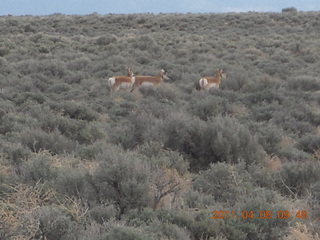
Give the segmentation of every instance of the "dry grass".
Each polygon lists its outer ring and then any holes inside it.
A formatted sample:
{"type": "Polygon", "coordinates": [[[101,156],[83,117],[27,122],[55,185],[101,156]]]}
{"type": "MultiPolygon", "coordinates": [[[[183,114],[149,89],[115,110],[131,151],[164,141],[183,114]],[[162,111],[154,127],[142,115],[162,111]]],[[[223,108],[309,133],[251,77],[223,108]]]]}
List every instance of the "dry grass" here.
{"type": "Polygon", "coordinates": [[[291,227],[289,231],[290,231],[288,235],[283,238],[283,240],[318,240],[319,238],[318,234],[313,235],[310,231],[306,224],[305,224],[298,222],[297,222],[294,227],[291,227]]]}
{"type": "Polygon", "coordinates": [[[10,239],[32,239],[38,230],[39,226],[39,221],[35,218],[34,218],[33,214],[39,207],[50,203],[56,196],[56,192],[52,189],[44,190],[44,186],[38,183],[33,187],[24,184],[20,184],[9,186],[7,186],[11,191],[3,195],[0,200],[0,227],[6,234],[6,236],[10,236],[10,239]]]}
{"type": "Polygon", "coordinates": [[[273,172],[274,172],[280,169],[282,165],[282,163],[281,159],[277,156],[267,156],[266,159],[266,165],[267,169],[268,169],[273,172]]]}

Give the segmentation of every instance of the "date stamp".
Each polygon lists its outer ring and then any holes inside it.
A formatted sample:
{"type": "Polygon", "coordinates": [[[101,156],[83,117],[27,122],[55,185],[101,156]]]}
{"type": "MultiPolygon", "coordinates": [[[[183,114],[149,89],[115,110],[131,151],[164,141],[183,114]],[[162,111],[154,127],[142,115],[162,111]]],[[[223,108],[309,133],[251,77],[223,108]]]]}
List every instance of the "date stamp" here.
{"type": "Polygon", "coordinates": [[[226,219],[230,218],[247,219],[270,219],[274,218],[281,219],[288,219],[292,218],[303,219],[307,219],[308,217],[308,213],[306,210],[302,210],[294,211],[296,212],[286,210],[282,211],[278,211],[274,212],[270,211],[257,211],[259,212],[251,211],[241,211],[241,213],[236,215],[235,211],[217,211],[215,210],[211,212],[213,214],[211,218],[214,219],[226,219]]]}

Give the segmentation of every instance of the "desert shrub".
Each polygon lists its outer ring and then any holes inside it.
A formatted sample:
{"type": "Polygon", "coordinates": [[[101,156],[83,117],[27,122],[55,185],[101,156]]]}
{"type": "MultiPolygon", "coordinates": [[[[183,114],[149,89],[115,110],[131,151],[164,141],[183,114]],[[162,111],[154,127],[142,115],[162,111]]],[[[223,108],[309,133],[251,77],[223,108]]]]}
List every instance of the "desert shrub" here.
{"type": "Polygon", "coordinates": [[[294,7],[287,7],[289,8],[284,8],[282,9],[282,13],[297,13],[297,9],[294,7]]]}
{"type": "Polygon", "coordinates": [[[287,89],[297,91],[297,90],[306,91],[316,91],[320,90],[320,84],[319,79],[309,76],[297,76],[292,78],[291,78],[286,81],[286,85],[287,89]]]}
{"type": "Polygon", "coordinates": [[[152,163],[152,164],[170,169],[175,169],[177,170],[179,174],[183,175],[186,174],[189,166],[189,163],[183,157],[179,152],[168,150],[163,150],[155,157],[151,159],[152,163]]]}
{"type": "Polygon", "coordinates": [[[29,75],[33,73],[39,73],[52,77],[61,78],[66,74],[66,70],[63,64],[59,61],[54,60],[54,61],[47,60],[43,61],[37,61],[34,60],[30,61],[21,63],[18,67],[18,70],[24,75],[29,75]]]}
{"type": "Polygon", "coordinates": [[[49,88],[47,91],[50,92],[58,94],[63,94],[61,93],[67,92],[71,90],[71,86],[69,84],[65,83],[59,83],[61,84],[56,84],[49,88]]]}
{"type": "Polygon", "coordinates": [[[172,114],[164,125],[165,138],[164,146],[176,150],[178,150],[186,154],[191,158],[190,167],[195,169],[206,168],[211,163],[222,161],[222,162],[235,163],[239,162],[239,160],[243,160],[249,165],[255,162],[261,161],[260,147],[256,140],[245,126],[241,125],[237,120],[227,117],[223,117],[219,116],[211,119],[206,123],[198,119],[179,114],[172,114]]]}
{"type": "Polygon", "coordinates": [[[275,176],[276,181],[276,185],[279,191],[283,194],[294,197],[295,196],[303,196],[308,193],[311,184],[315,183],[315,182],[319,181],[319,162],[306,161],[308,162],[287,162],[283,164],[281,168],[275,176]]]}
{"type": "Polygon", "coordinates": [[[116,144],[120,144],[126,149],[141,145],[146,141],[151,141],[158,136],[152,136],[155,134],[154,130],[154,126],[156,122],[155,118],[152,114],[148,113],[141,109],[137,109],[135,112],[131,113],[129,118],[127,122],[124,122],[115,126],[110,129],[110,138],[112,142],[116,144]]]}
{"type": "MultiPolygon", "coordinates": [[[[136,105],[137,104],[132,101],[126,100],[122,98],[123,95],[122,95],[114,101],[110,103],[109,110],[108,108],[108,113],[111,119],[115,121],[121,120],[123,121],[126,117],[130,116],[129,115],[133,110],[136,106],[136,105]]],[[[125,95],[127,93],[122,93],[125,95]]]]}
{"type": "Polygon", "coordinates": [[[19,138],[22,145],[27,147],[34,152],[38,152],[42,150],[47,150],[51,152],[52,154],[56,154],[74,151],[76,147],[76,143],[75,143],[63,136],[62,136],[58,130],[48,133],[43,131],[43,130],[36,128],[27,128],[21,132],[19,138]]]}
{"type": "Polygon", "coordinates": [[[96,41],[96,44],[103,46],[104,45],[110,45],[108,44],[113,43],[117,41],[117,40],[116,36],[112,35],[111,36],[109,35],[105,36],[103,36],[99,37],[96,41]]]}
{"type": "Polygon", "coordinates": [[[190,236],[189,232],[186,229],[179,227],[176,225],[164,222],[157,221],[153,221],[147,228],[144,228],[149,232],[150,232],[158,238],[171,239],[183,240],[186,239],[186,240],[191,239],[190,236]]]}
{"type": "Polygon", "coordinates": [[[302,150],[298,149],[293,145],[294,146],[289,146],[281,148],[279,151],[279,157],[283,158],[290,161],[304,161],[312,159],[313,156],[309,154],[302,150]]]}
{"type": "Polygon", "coordinates": [[[58,118],[56,114],[47,106],[43,104],[27,104],[23,109],[24,113],[29,115],[33,118],[38,120],[38,124],[40,125],[41,129],[47,132],[51,132],[55,130],[57,128],[58,124],[58,118]]]}
{"type": "Polygon", "coordinates": [[[79,199],[84,196],[85,188],[86,187],[85,183],[85,175],[88,174],[86,170],[85,169],[77,168],[63,167],[65,168],[59,169],[56,171],[57,179],[55,182],[55,187],[58,191],[64,195],[72,197],[77,197],[75,198],[79,199]]]}
{"type": "Polygon", "coordinates": [[[104,129],[102,125],[102,124],[97,121],[86,122],[86,121],[81,120],[71,119],[67,117],[60,117],[58,121],[58,125],[57,127],[61,134],[71,139],[72,140],[81,144],[91,144],[104,137],[105,136],[104,129]]]}
{"type": "Polygon", "coordinates": [[[0,142],[0,147],[1,147],[6,159],[7,159],[9,163],[18,168],[16,169],[18,170],[22,162],[23,162],[28,158],[31,153],[32,152],[28,149],[24,147],[19,143],[12,143],[6,142],[8,143],[2,144],[0,142]]]}
{"type": "Polygon", "coordinates": [[[315,183],[311,184],[310,189],[310,191],[313,197],[317,202],[318,204],[320,201],[320,181],[316,181],[318,182],[313,182],[315,183]]]}
{"type": "MultiPolygon", "coordinates": [[[[133,149],[137,144],[137,139],[135,139],[133,134],[134,132],[134,127],[130,123],[126,122],[125,123],[119,124],[108,131],[110,135],[111,143],[115,144],[119,144],[125,149],[133,149]]],[[[142,132],[138,133],[136,133],[136,137],[137,137],[141,136],[142,132]]]]}
{"type": "Polygon", "coordinates": [[[283,99],[283,96],[279,93],[271,89],[265,89],[265,90],[254,92],[246,95],[245,98],[244,102],[251,105],[251,106],[262,103],[266,103],[270,104],[281,103],[283,99]]]}
{"type": "Polygon", "coordinates": [[[10,50],[8,48],[4,47],[0,47],[0,57],[3,57],[9,54],[10,52],[10,50]]]}
{"type": "Polygon", "coordinates": [[[188,190],[183,194],[183,199],[185,203],[185,206],[191,209],[201,209],[205,208],[209,206],[217,205],[217,204],[214,199],[214,197],[213,195],[209,195],[198,191],[193,188],[188,190]]]}
{"type": "Polygon", "coordinates": [[[9,114],[2,112],[2,116],[0,118],[1,122],[0,123],[0,134],[4,135],[13,131],[14,129],[14,116],[11,115],[13,114],[9,114]]]}
{"type": "Polygon", "coordinates": [[[123,214],[133,208],[140,208],[146,206],[148,201],[148,190],[149,186],[148,183],[149,179],[148,174],[149,171],[146,162],[138,155],[132,152],[126,152],[119,147],[110,145],[103,149],[103,150],[96,158],[99,164],[92,174],[92,180],[90,183],[97,191],[96,199],[99,201],[114,201],[117,208],[118,219],[123,214]]]}
{"type": "Polygon", "coordinates": [[[144,35],[143,35],[138,38],[137,38],[135,42],[133,42],[132,46],[141,50],[142,51],[148,50],[149,51],[157,45],[157,44],[152,36],[144,35]]]}
{"type": "Polygon", "coordinates": [[[99,238],[96,239],[99,240],[111,240],[115,239],[124,240],[143,240],[147,238],[145,237],[148,237],[147,239],[156,239],[148,236],[148,234],[141,229],[129,226],[113,225],[115,226],[110,227],[106,233],[101,234],[99,238]]]}
{"type": "Polygon", "coordinates": [[[90,66],[91,60],[89,57],[83,56],[79,56],[68,63],[67,68],[72,72],[70,73],[77,74],[73,71],[80,71],[85,69],[90,66]]]}
{"type": "Polygon", "coordinates": [[[60,210],[59,208],[55,207],[42,206],[34,213],[34,217],[39,220],[39,228],[35,235],[35,237],[39,239],[43,237],[49,240],[64,239],[72,240],[73,239],[77,239],[78,233],[78,229],[75,223],[60,210]]]}
{"type": "Polygon", "coordinates": [[[294,118],[288,110],[288,108],[280,111],[277,111],[273,116],[272,122],[273,122],[284,130],[289,133],[294,133],[298,135],[298,136],[302,136],[309,133],[313,132],[314,128],[311,123],[304,121],[300,121],[294,118]]]}
{"type": "Polygon", "coordinates": [[[177,93],[178,89],[177,89],[173,86],[169,84],[162,84],[161,86],[157,87],[145,87],[143,86],[139,88],[140,92],[142,93],[144,97],[146,97],[151,98],[149,97],[155,98],[156,101],[163,102],[175,102],[177,98],[177,93]]]}
{"type": "Polygon", "coordinates": [[[256,137],[258,142],[268,154],[277,154],[281,148],[280,143],[282,139],[283,134],[281,128],[269,123],[270,124],[259,124],[252,126],[250,130],[255,133],[255,137],[256,137]]]}
{"type": "Polygon", "coordinates": [[[113,219],[117,217],[117,211],[115,207],[116,206],[111,205],[105,206],[100,205],[93,207],[88,213],[91,219],[92,219],[97,222],[97,223],[102,224],[107,221],[113,219]]]}
{"type": "MultiPolygon", "coordinates": [[[[218,236],[223,228],[224,223],[221,221],[216,221],[212,219],[212,215],[211,211],[202,211],[196,212],[198,211],[192,212],[192,209],[191,212],[187,213],[183,213],[179,214],[179,213],[172,214],[172,219],[168,221],[170,221],[174,224],[187,229],[190,233],[192,237],[196,239],[207,238],[209,239],[218,236]],[[192,217],[192,219],[189,218],[190,214],[192,217]]],[[[161,221],[165,221],[166,219],[165,218],[161,221]]],[[[161,214],[159,217],[160,218],[161,214]]]]}
{"type": "Polygon", "coordinates": [[[98,154],[100,153],[102,148],[103,144],[104,141],[98,141],[92,144],[87,145],[83,145],[79,146],[75,155],[76,158],[78,158],[86,160],[94,160],[97,155],[98,154]]]}
{"type": "Polygon", "coordinates": [[[242,164],[232,166],[226,163],[218,163],[214,164],[211,164],[209,169],[201,173],[195,177],[193,184],[194,189],[205,194],[209,194],[213,196],[215,201],[223,203],[228,202],[228,204],[235,205],[235,203],[246,198],[246,197],[250,195],[250,190],[253,187],[248,176],[249,175],[244,168],[245,166],[242,164]],[[228,191],[225,190],[228,189],[228,191]]]}
{"type": "Polygon", "coordinates": [[[217,96],[213,95],[209,95],[207,96],[203,96],[205,97],[200,99],[196,98],[192,99],[188,105],[188,112],[196,116],[205,121],[212,117],[225,114],[227,111],[228,106],[228,102],[226,102],[224,98],[217,96]]]}
{"type": "Polygon", "coordinates": [[[97,121],[92,121],[85,125],[85,127],[79,131],[78,135],[79,135],[76,139],[79,143],[86,144],[91,144],[101,139],[105,136],[103,125],[97,121]]]}
{"type": "Polygon", "coordinates": [[[275,113],[277,113],[277,111],[280,111],[281,107],[279,103],[267,104],[269,103],[263,102],[261,104],[257,105],[251,107],[251,119],[257,122],[267,122],[273,119],[275,113]]]}
{"type": "Polygon", "coordinates": [[[55,168],[51,165],[52,163],[52,159],[47,153],[43,152],[42,153],[34,154],[27,160],[29,161],[23,162],[23,163],[21,167],[21,172],[23,180],[35,184],[40,181],[43,182],[49,182],[53,180],[57,177],[57,173],[55,168]]]}
{"type": "Polygon", "coordinates": [[[18,105],[26,105],[30,104],[30,102],[40,103],[41,104],[45,102],[46,100],[45,96],[42,93],[38,92],[25,92],[15,97],[14,102],[18,105]]]}
{"type": "Polygon", "coordinates": [[[297,144],[296,145],[297,148],[304,151],[308,153],[313,153],[320,148],[320,136],[318,135],[314,135],[310,134],[298,140],[297,144]]]}
{"type": "Polygon", "coordinates": [[[60,111],[64,114],[62,115],[68,116],[73,119],[83,120],[88,121],[93,121],[98,119],[98,114],[92,110],[89,106],[84,103],[75,103],[70,101],[66,102],[58,103],[52,103],[54,102],[49,103],[51,108],[52,109],[56,111],[60,111]]]}
{"type": "Polygon", "coordinates": [[[42,73],[33,73],[29,75],[32,79],[33,86],[36,87],[39,91],[44,92],[51,87],[52,81],[52,79],[48,76],[42,73]]]}

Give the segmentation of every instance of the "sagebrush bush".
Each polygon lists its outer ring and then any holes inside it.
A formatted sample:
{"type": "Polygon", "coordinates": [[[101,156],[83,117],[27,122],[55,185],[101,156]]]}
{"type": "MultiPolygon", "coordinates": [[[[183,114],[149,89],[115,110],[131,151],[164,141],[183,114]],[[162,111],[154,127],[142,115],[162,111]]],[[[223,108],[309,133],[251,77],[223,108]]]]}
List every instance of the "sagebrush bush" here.
{"type": "Polygon", "coordinates": [[[284,163],[277,173],[275,173],[276,181],[276,185],[279,191],[282,193],[292,197],[306,195],[310,188],[310,185],[316,183],[319,179],[319,162],[308,161],[303,164],[299,162],[290,162],[284,163]]]}
{"type": "Polygon", "coordinates": [[[319,149],[320,147],[320,136],[318,135],[309,135],[304,137],[300,139],[299,139],[296,145],[297,148],[304,151],[309,153],[313,153],[319,149]]]}
{"type": "Polygon", "coordinates": [[[55,187],[60,193],[65,195],[66,196],[75,197],[79,199],[85,196],[86,183],[85,179],[85,175],[89,173],[85,170],[87,169],[72,168],[68,167],[70,168],[56,169],[55,173],[57,177],[56,185],[55,187]]]}
{"type": "Polygon", "coordinates": [[[98,114],[92,110],[89,106],[84,103],[77,103],[70,101],[65,101],[62,103],[55,103],[51,102],[49,107],[55,111],[59,111],[63,113],[61,114],[68,116],[73,119],[83,120],[88,121],[93,121],[98,119],[98,114]]]}
{"type": "Polygon", "coordinates": [[[117,212],[116,207],[112,205],[106,206],[99,205],[97,206],[92,208],[88,213],[91,219],[92,219],[98,223],[102,224],[107,221],[113,219],[115,219],[117,216],[117,212]]]}
{"type": "Polygon", "coordinates": [[[245,161],[249,165],[262,160],[261,149],[255,138],[253,137],[248,129],[232,118],[219,116],[211,119],[207,122],[204,122],[196,118],[192,118],[188,116],[179,114],[172,114],[165,124],[165,147],[178,150],[188,155],[191,159],[190,166],[195,169],[207,168],[210,163],[220,162],[237,163],[241,160],[245,161]]]}
{"type": "Polygon", "coordinates": [[[27,128],[21,132],[19,138],[22,145],[28,147],[31,151],[36,152],[43,150],[48,150],[53,154],[66,153],[64,152],[70,153],[76,149],[77,143],[73,142],[62,135],[57,129],[52,132],[48,133],[40,129],[34,128],[27,128]]]}
{"type": "Polygon", "coordinates": [[[99,164],[92,174],[92,182],[89,183],[97,190],[95,198],[101,203],[109,201],[114,201],[117,208],[117,212],[118,218],[132,208],[140,208],[148,205],[149,198],[148,192],[150,187],[148,183],[149,179],[149,169],[148,165],[142,157],[132,152],[126,152],[119,147],[115,146],[112,148],[108,145],[96,158],[99,164]]]}
{"type": "Polygon", "coordinates": [[[34,213],[34,217],[39,221],[39,228],[35,235],[38,238],[44,237],[49,240],[64,239],[77,239],[78,233],[78,229],[75,223],[68,217],[57,207],[52,207],[42,206],[34,213]]]}
{"type": "Polygon", "coordinates": [[[28,161],[23,162],[23,163],[21,167],[21,175],[23,176],[23,180],[30,183],[35,184],[40,181],[43,182],[49,182],[56,179],[57,175],[57,171],[56,170],[52,165],[52,163],[53,159],[45,152],[41,152],[43,153],[33,154],[28,160],[28,161]]]}

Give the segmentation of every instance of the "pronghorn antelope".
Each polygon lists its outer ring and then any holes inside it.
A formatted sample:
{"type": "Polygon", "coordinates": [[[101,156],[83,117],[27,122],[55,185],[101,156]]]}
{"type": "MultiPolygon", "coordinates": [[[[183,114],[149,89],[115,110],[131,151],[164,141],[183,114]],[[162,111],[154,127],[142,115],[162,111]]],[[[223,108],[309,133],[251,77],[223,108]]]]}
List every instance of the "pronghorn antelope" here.
{"type": "Polygon", "coordinates": [[[226,78],[227,77],[223,69],[218,69],[217,68],[215,77],[203,77],[199,80],[200,90],[208,90],[213,87],[215,88],[219,88],[220,83],[222,78],[226,78]]]}
{"type": "Polygon", "coordinates": [[[131,89],[135,81],[134,73],[133,72],[132,68],[127,68],[128,76],[114,76],[110,78],[109,78],[108,82],[110,89],[111,92],[116,92],[120,89],[124,89],[126,90],[131,89]]]}
{"type": "Polygon", "coordinates": [[[168,79],[170,78],[166,75],[167,73],[167,71],[163,69],[161,69],[159,73],[155,76],[135,76],[135,81],[134,83],[131,91],[132,91],[141,86],[156,86],[160,85],[163,81],[164,79],[168,79]]]}

